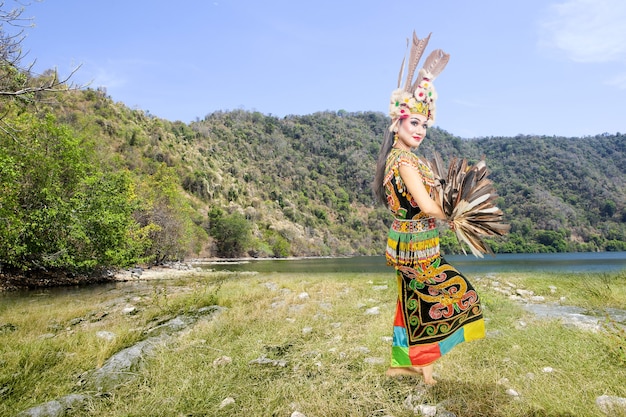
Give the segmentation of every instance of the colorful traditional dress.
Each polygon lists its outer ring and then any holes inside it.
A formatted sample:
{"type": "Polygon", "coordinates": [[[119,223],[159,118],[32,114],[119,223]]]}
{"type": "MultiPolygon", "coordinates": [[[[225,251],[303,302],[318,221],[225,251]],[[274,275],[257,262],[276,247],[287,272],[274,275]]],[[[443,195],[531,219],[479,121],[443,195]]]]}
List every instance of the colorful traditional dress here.
{"type": "Polygon", "coordinates": [[[484,337],[484,323],[480,301],[477,293],[467,279],[441,257],[439,250],[439,236],[435,220],[422,212],[407,190],[399,173],[399,166],[406,165],[418,169],[428,192],[435,186],[433,174],[428,165],[410,151],[392,148],[387,160],[384,181],[388,206],[395,218],[389,230],[386,253],[387,264],[396,268],[398,296],[394,325],[392,349],[392,367],[423,366],[432,363],[459,343],[484,337]]]}

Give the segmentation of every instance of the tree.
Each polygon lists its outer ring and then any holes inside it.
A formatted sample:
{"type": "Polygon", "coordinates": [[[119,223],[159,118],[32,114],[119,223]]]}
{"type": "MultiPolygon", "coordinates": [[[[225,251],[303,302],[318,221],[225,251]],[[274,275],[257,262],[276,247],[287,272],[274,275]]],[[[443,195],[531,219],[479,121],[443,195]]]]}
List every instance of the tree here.
{"type": "MultiPolygon", "coordinates": [[[[49,71],[41,76],[34,77],[32,71],[33,63],[23,64],[24,55],[22,49],[22,44],[25,37],[25,29],[32,26],[32,18],[23,18],[24,6],[9,9],[4,1],[0,1],[0,100],[4,101],[17,99],[21,102],[33,102],[39,99],[38,93],[47,92],[55,92],[72,90],[81,88],[81,86],[76,86],[68,83],[71,78],[81,66],[76,67],[68,76],[60,79],[56,71],[49,71]],[[8,27],[14,29],[13,33],[4,29],[8,27]]],[[[6,131],[8,127],[3,121],[8,112],[3,111],[0,115],[0,127],[6,131]]]]}
{"type": "Polygon", "coordinates": [[[602,206],[601,207],[600,212],[602,216],[611,218],[616,212],[617,210],[616,204],[614,201],[610,200],[606,200],[602,206]]]}
{"type": "Polygon", "coordinates": [[[209,213],[209,234],[215,238],[218,256],[232,258],[242,256],[249,247],[251,240],[251,226],[242,214],[235,212],[231,214],[225,215],[221,209],[212,209],[209,213]]]}
{"type": "Polygon", "coordinates": [[[93,161],[96,157],[90,143],[49,115],[43,118],[26,113],[10,119],[16,128],[16,137],[0,134],[0,207],[0,261],[9,268],[26,270],[55,268],[83,270],[99,267],[124,266],[138,262],[146,244],[146,233],[132,217],[138,203],[130,175],[123,171],[108,173],[99,171],[93,161]]]}
{"type": "Polygon", "coordinates": [[[142,201],[141,206],[135,213],[135,217],[140,224],[149,231],[148,235],[151,242],[145,253],[145,258],[159,264],[173,260],[180,260],[191,254],[199,251],[198,242],[207,239],[206,232],[193,222],[193,212],[187,200],[181,192],[175,172],[164,163],[159,163],[154,173],[139,184],[137,190],[138,198],[142,201]]]}

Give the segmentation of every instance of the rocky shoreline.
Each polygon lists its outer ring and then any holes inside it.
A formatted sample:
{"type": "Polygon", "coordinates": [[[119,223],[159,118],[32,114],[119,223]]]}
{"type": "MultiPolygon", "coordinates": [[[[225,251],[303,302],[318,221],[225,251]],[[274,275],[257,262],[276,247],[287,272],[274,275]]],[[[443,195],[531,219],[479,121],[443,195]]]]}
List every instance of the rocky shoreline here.
{"type": "Polygon", "coordinates": [[[89,285],[122,281],[164,279],[196,274],[203,271],[189,263],[177,262],[158,266],[129,268],[115,271],[109,270],[99,271],[89,274],[74,273],[62,270],[18,271],[0,271],[0,293],[4,292],[68,286],[89,285]]]}

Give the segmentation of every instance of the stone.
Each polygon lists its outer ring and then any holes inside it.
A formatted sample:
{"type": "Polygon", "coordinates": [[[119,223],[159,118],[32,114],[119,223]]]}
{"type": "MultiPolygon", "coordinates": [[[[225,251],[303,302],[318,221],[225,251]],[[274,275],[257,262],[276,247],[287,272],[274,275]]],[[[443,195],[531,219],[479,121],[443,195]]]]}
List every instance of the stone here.
{"type": "Polygon", "coordinates": [[[292,305],[289,307],[289,311],[295,313],[297,313],[303,310],[305,306],[301,304],[297,304],[299,305],[292,305]]]}
{"type": "Polygon", "coordinates": [[[327,302],[321,302],[320,301],[319,306],[322,310],[328,311],[332,310],[332,304],[331,304],[327,302]]]}
{"type": "Polygon", "coordinates": [[[80,318],[74,318],[71,320],[70,321],[70,326],[74,326],[84,321],[84,318],[78,317],[80,318]]]}
{"type": "Polygon", "coordinates": [[[551,367],[544,367],[543,369],[542,367],[542,372],[546,373],[550,373],[554,372],[554,369],[551,367]]]}
{"type": "Polygon", "coordinates": [[[109,313],[107,311],[103,311],[101,312],[93,313],[90,318],[90,321],[95,322],[99,321],[108,316],[109,313]]]}
{"type": "Polygon", "coordinates": [[[379,315],[380,313],[380,307],[376,306],[377,307],[373,307],[366,310],[364,314],[367,315],[379,315]]]}
{"type": "Polygon", "coordinates": [[[260,357],[249,362],[249,364],[269,365],[281,367],[286,367],[288,361],[284,360],[275,360],[265,357],[267,356],[262,355],[260,357]]]}
{"type": "Polygon", "coordinates": [[[221,402],[219,408],[221,409],[226,407],[235,403],[235,399],[231,397],[227,397],[221,402]]]}
{"type": "Polygon", "coordinates": [[[424,404],[419,404],[419,405],[415,407],[414,411],[417,412],[422,415],[428,417],[435,417],[437,413],[437,407],[435,406],[424,404]]]}
{"type": "Polygon", "coordinates": [[[232,358],[227,356],[222,356],[218,358],[216,358],[213,362],[213,366],[222,366],[233,363],[232,362],[232,358]]]}
{"type": "Polygon", "coordinates": [[[132,315],[137,313],[137,308],[133,306],[130,306],[123,309],[122,308],[122,313],[126,315],[132,315]]]}
{"type": "Polygon", "coordinates": [[[451,412],[446,410],[441,410],[439,407],[437,411],[436,417],[456,417],[456,415],[455,414],[451,412]]]}
{"type": "Polygon", "coordinates": [[[506,392],[506,394],[512,397],[519,397],[520,395],[516,390],[512,389],[507,389],[506,392]]]}
{"type": "Polygon", "coordinates": [[[502,336],[503,332],[500,330],[488,330],[486,333],[486,338],[498,338],[502,336]]]}
{"type": "Polygon", "coordinates": [[[26,410],[16,415],[16,417],[61,417],[65,415],[67,411],[74,409],[83,407],[89,397],[85,395],[77,394],[70,394],[55,400],[53,400],[35,407],[26,410]]]}
{"type": "Polygon", "coordinates": [[[96,332],[96,337],[108,341],[112,341],[116,338],[116,334],[108,331],[100,331],[96,332]]]}
{"type": "Polygon", "coordinates": [[[599,409],[605,414],[610,415],[615,415],[616,412],[626,413],[626,398],[622,397],[612,396],[607,395],[603,395],[596,398],[596,404],[599,409]]]}
{"type": "Polygon", "coordinates": [[[307,292],[303,292],[298,295],[298,298],[302,300],[305,299],[309,299],[310,297],[308,293],[307,292]]]}
{"type": "Polygon", "coordinates": [[[291,415],[291,417],[306,417],[306,415],[298,411],[294,411],[291,415]]]}
{"type": "Polygon", "coordinates": [[[132,371],[136,370],[143,358],[151,353],[158,339],[156,338],[149,338],[128,348],[124,349],[112,356],[105,362],[103,366],[95,371],[92,376],[92,382],[97,391],[102,392],[107,392],[112,390],[117,386],[131,379],[133,375],[132,371]]]}
{"type": "MultiPolygon", "coordinates": [[[[128,348],[122,350],[109,358],[101,368],[97,369],[92,373],[88,372],[81,374],[81,380],[80,385],[88,384],[90,389],[103,393],[108,392],[137,376],[135,370],[139,367],[143,359],[152,352],[157,343],[161,343],[168,338],[194,324],[200,316],[211,316],[225,310],[221,306],[208,306],[198,310],[194,316],[179,316],[151,330],[148,334],[148,338],[128,348]]],[[[63,417],[67,411],[83,406],[92,397],[79,394],[71,394],[29,409],[16,415],[20,417],[63,417]]],[[[105,312],[93,314],[98,320],[109,314],[105,312]]]]}
{"type": "Polygon", "coordinates": [[[306,327],[302,329],[303,336],[304,335],[310,334],[313,330],[313,328],[311,327],[306,327]]]}
{"type": "Polygon", "coordinates": [[[316,313],[313,317],[314,320],[328,320],[331,318],[325,314],[320,313],[316,313]]]}

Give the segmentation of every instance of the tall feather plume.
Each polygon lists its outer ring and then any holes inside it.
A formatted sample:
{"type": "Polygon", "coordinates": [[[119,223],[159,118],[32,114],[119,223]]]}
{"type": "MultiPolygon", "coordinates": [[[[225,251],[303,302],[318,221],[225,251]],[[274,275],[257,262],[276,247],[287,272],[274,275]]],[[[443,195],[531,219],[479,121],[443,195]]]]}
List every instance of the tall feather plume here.
{"type": "MultiPolygon", "coordinates": [[[[431,81],[435,79],[443,70],[446,66],[451,56],[440,49],[438,49],[431,52],[427,58],[422,68],[425,72],[430,73],[431,81]]],[[[417,79],[411,88],[411,91],[414,91],[422,80],[423,78],[423,71],[419,71],[417,79]]]]}
{"type": "MultiPolygon", "coordinates": [[[[493,254],[492,250],[482,239],[487,236],[501,236],[508,233],[511,226],[503,222],[503,212],[494,204],[498,196],[491,180],[487,178],[489,173],[483,159],[470,167],[465,159],[452,158],[446,173],[441,156],[436,152],[432,164],[434,177],[442,184],[438,200],[443,211],[449,221],[453,222],[455,231],[458,241],[466,244],[470,249],[473,255],[480,257],[485,253],[493,254]]],[[[461,248],[465,254],[465,248],[461,244],[461,248]]]]}
{"type": "Polygon", "coordinates": [[[422,56],[426,48],[432,33],[431,33],[425,38],[420,40],[414,30],[413,34],[413,38],[409,57],[408,68],[408,72],[404,88],[404,90],[408,92],[412,92],[414,90],[410,90],[415,72],[422,56]]]}

